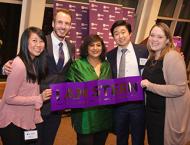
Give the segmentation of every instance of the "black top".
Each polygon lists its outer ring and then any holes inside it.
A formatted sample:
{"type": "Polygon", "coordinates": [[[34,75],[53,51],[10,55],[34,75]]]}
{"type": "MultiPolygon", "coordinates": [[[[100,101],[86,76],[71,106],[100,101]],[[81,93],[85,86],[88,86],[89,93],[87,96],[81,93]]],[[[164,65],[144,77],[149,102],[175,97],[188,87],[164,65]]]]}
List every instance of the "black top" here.
{"type": "MultiPolygon", "coordinates": [[[[162,69],[163,65],[163,60],[148,60],[144,69],[143,74],[143,79],[148,79],[150,82],[158,84],[166,84],[165,82],[163,73],[162,69]]],[[[149,109],[158,110],[162,111],[165,110],[165,97],[159,95],[149,91],[146,91],[146,105],[149,109]]]]}
{"type": "MultiPolygon", "coordinates": [[[[164,131],[165,113],[165,97],[159,95],[149,91],[146,91],[146,121],[148,137],[148,141],[150,145],[164,145],[164,131]]],[[[143,77],[144,79],[148,79],[150,82],[158,84],[165,84],[165,82],[163,72],[162,70],[163,66],[163,60],[158,61],[156,60],[151,61],[149,60],[146,64],[145,68],[143,72],[143,77]]]]}

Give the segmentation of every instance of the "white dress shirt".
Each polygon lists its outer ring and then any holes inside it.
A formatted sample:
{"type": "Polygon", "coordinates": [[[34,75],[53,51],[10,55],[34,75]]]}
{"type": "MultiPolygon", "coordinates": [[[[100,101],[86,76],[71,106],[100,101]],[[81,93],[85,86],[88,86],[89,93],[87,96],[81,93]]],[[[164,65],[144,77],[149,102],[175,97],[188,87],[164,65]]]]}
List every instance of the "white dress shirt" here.
{"type": "MultiPolygon", "coordinates": [[[[136,56],[132,43],[130,42],[127,47],[126,49],[127,49],[126,53],[124,54],[125,56],[125,77],[134,76],[140,76],[139,72],[137,59],[136,56]]],[[[119,66],[122,53],[121,50],[124,48],[118,47],[117,54],[117,76],[119,73],[119,66]]]]}
{"type": "Polygon", "coordinates": [[[56,64],[58,63],[59,55],[59,43],[62,42],[63,43],[63,47],[61,48],[63,48],[64,56],[64,65],[67,63],[70,58],[68,47],[66,42],[65,39],[62,41],[61,41],[57,38],[55,36],[53,32],[51,34],[52,41],[53,45],[52,43],[53,47],[53,53],[56,64]]]}

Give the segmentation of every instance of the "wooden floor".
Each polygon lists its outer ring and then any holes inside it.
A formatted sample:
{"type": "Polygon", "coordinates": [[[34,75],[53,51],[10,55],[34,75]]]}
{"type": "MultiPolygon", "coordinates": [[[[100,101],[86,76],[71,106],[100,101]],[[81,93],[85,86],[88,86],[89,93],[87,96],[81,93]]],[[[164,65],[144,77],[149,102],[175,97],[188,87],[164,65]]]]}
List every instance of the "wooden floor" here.
{"type": "MultiPolygon", "coordinates": [[[[63,117],[61,123],[61,124],[57,133],[56,139],[54,145],[76,145],[76,136],[75,132],[72,127],[71,125],[71,121],[70,117],[63,117]]],[[[110,134],[107,140],[106,145],[116,145],[115,140],[115,136],[112,134],[110,134]]],[[[2,143],[0,140],[0,145],[2,145],[2,143]]]]}
{"type": "MultiPolygon", "coordinates": [[[[70,117],[63,117],[61,123],[61,124],[57,133],[56,139],[54,145],[76,145],[76,136],[75,132],[72,127],[71,125],[71,121],[70,117]]],[[[106,142],[106,145],[116,145],[116,139],[114,135],[113,134],[109,134],[109,136],[106,142]]],[[[147,140],[146,138],[145,141],[145,145],[148,145],[147,140]]],[[[0,145],[2,145],[1,141],[0,140],[0,145]]],[[[131,145],[131,141],[128,142],[130,142],[129,145],[131,145]]],[[[186,145],[190,145],[190,143],[188,144],[186,145]]]]}
{"type": "MultiPolygon", "coordinates": [[[[72,127],[71,124],[71,122],[70,117],[64,117],[62,120],[61,124],[58,131],[54,145],[76,145],[76,136],[75,132],[72,127]]],[[[116,145],[116,139],[114,135],[113,134],[109,134],[109,136],[107,140],[106,145],[116,145]]]]}
{"type": "MultiPolygon", "coordinates": [[[[71,125],[71,121],[70,117],[63,117],[58,131],[56,137],[54,145],[76,145],[76,135],[74,130],[71,125]]],[[[109,134],[109,136],[106,142],[106,145],[116,145],[116,140],[115,135],[111,134],[109,134]]],[[[0,140],[0,145],[2,145],[1,141],[0,140]]],[[[144,144],[147,145],[149,144],[144,144]]]]}

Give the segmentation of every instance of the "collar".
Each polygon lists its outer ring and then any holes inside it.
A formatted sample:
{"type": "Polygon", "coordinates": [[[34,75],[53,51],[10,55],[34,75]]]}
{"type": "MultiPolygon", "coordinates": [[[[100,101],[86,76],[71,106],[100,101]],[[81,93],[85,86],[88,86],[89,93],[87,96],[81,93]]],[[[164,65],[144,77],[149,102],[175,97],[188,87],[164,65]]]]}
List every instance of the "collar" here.
{"type": "MultiPolygon", "coordinates": [[[[129,51],[130,52],[134,50],[133,47],[132,43],[130,41],[126,48],[128,52],[129,51]]],[[[119,46],[118,47],[118,51],[121,51],[123,49],[125,49],[119,46]]]]}
{"type": "Polygon", "coordinates": [[[54,42],[55,45],[59,45],[60,41],[61,42],[65,43],[65,38],[61,41],[56,37],[53,31],[52,32],[51,34],[52,42],[54,42]]]}

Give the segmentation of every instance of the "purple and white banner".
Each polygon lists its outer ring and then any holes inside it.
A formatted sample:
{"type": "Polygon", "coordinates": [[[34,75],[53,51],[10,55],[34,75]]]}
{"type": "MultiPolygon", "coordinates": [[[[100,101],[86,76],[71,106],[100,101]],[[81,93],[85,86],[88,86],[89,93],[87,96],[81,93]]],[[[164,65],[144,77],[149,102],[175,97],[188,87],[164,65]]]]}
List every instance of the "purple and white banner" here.
{"type": "Polygon", "coordinates": [[[103,39],[106,46],[107,50],[108,51],[115,47],[114,45],[114,41],[112,36],[110,32],[110,29],[113,23],[117,20],[123,19],[123,10],[121,5],[112,4],[108,3],[96,2],[90,2],[89,5],[89,20],[90,28],[89,33],[92,34],[96,34],[100,35],[103,39]]]}
{"type": "Polygon", "coordinates": [[[134,17],[135,13],[135,9],[133,8],[129,8],[123,7],[123,20],[124,20],[131,24],[132,28],[132,31],[134,31],[135,22],[134,17]]]}
{"type": "Polygon", "coordinates": [[[122,5],[93,1],[92,1],[88,3],[76,2],[60,0],[55,0],[54,3],[54,12],[58,9],[63,8],[69,9],[72,13],[72,28],[69,35],[69,38],[74,45],[75,43],[76,51],[77,52],[79,52],[79,46],[80,46],[82,42],[82,38],[90,34],[96,34],[100,35],[103,39],[108,51],[112,49],[116,46],[112,36],[110,32],[110,29],[113,23],[117,20],[121,19],[125,20],[131,24],[132,26],[132,30],[134,30],[134,16],[135,10],[134,8],[130,8],[122,7],[122,5]]]}
{"type": "Polygon", "coordinates": [[[144,100],[144,97],[143,90],[140,85],[142,79],[139,75],[138,77],[130,77],[114,79],[106,80],[97,80],[85,82],[80,82],[53,84],[49,87],[52,89],[51,104],[51,110],[53,111],[62,110],[68,108],[86,108],[90,107],[106,105],[122,103],[132,101],[137,101],[144,100]]]}
{"type": "Polygon", "coordinates": [[[71,11],[72,15],[72,20],[71,31],[69,33],[68,37],[70,41],[70,42],[74,44],[76,49],[76,56],[79,51],[79,48],[81,44],[83,37],[87,36],[89,33],[89,11],[88,4],[76,2],[62,1],[54,1],[54,11],[55,11],[62,8],[69,9],[71,11]]]}

